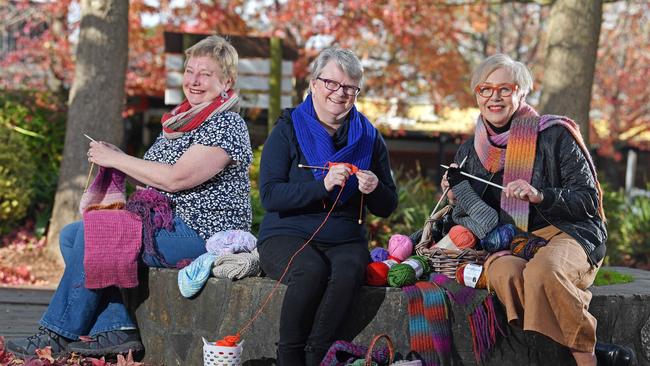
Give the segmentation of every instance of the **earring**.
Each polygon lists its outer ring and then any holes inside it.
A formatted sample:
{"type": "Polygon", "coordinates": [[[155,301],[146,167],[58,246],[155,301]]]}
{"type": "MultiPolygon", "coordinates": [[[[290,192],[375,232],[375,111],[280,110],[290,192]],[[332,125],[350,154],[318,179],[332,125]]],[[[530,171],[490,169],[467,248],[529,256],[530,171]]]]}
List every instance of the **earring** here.
{"type": "Polygon", "coordinates": [[[228,93],[226,91],[222,91],[220,95],[223,100],[229,99],[228,98],[228,93]]]}

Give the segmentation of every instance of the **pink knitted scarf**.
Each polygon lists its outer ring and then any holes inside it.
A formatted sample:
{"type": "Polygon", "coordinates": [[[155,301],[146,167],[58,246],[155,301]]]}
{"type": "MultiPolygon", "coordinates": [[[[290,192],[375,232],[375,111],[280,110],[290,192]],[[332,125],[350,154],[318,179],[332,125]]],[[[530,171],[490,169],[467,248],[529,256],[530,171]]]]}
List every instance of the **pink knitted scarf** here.
{"type": "MultiPolygon", "coordinates": [[[[474,142],[474,147],[481,162],[485,169],[493,173],[504,170],[503,181],[504,186],[513,181],[520,179],[530,183],[535,159],[537,138],[538,133],[554,125],[561,125],[569,131],[579,146],[586,158],[595,180],[599,196],[599,213],[602,219],[605,219],[602,204],[602,191],[597,178],[595,166],[580,133],[579,128],[574,121],[566,117],[553,115],[545,115],[541,116],[530,106],[522,101],[521,107],[515,113],[509,130],[500,134],[495,133],[483,119],[480,115],[477,121],[474,142]]],[[[501,209],[513,218],[515,225],[524,231],[528,231],[528,219],[530,208],[529,202],[512,197],[508,199],[502,191],[501,198],[501,209]]]]}

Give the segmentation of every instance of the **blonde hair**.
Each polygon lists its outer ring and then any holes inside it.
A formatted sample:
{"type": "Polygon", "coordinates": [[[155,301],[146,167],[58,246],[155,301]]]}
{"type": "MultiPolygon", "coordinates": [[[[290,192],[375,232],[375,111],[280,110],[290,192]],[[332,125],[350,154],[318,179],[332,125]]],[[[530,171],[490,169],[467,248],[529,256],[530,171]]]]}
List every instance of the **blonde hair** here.
{"type": "Polygon", "coordinates": [[[472,74],[471,81],[471,90],[473,91],[477,85],[485,81],[491,73],[500,68],[503,68],[509,72],[518,86],[518,94],[524,97],[533,89],[533,81],[532,76],[528,68],[523,63],[516,61],[504,54],[495,54],[482,61],[475,69],[472,74]]]}
{"type": "Polygon", "coordinates": [[[238,68],[238,54],[236,50],[225,38],[215,35],[203,39],[185,51],[186,58],[185,61],[185,66],[190,58],[206,56],[210,57],[220,66],[224,79],[226,80],[230,79],[234,85],[236,81],[238,68]]]}

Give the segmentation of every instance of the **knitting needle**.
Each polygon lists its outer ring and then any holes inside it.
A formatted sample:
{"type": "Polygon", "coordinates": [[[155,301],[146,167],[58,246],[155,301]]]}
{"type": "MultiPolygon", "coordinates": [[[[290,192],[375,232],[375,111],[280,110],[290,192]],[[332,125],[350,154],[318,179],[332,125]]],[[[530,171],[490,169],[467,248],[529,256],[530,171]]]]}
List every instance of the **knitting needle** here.
{"type": "MultiPolygon", "coordinates": [[[[486,180],[475,176],[470,174],[463,171],[459,172],[465,176],[479,181],[492,186],[505,190],[505,187],[501,185],[486,180]]],[[[449,166],[444,165],[440,164],[443,168],[448,169],[449,169],[449,166]]]]}
{"type": "MultiPolygon", "coordinates": [[[[433,210],[430,216],[433,216],[434,213],[437,212],[438,208],[443,200],[445,199],[450,188],[451,187],[447,187],[443,192],[441,196],[433,210]]],[[[467,159],[468,156],[466,156],[462,161],[460,165],[461,169],[462,168],[467,159]]]]}
{"type": "Polygon", "coordinates": [[[298,164],[298,168],[311,169],[329,170],[329,167],[311,166],[310,165],[298,164]]]}
{"type": "MultiPolygon", "coordinates": [[[[87,178],[86,184],[85,185],[84,192],[86,192],[88,187],[94,166],[94,163],[91,163],[91,164],[87,178]]],[[[94,142],[96,142],[96,140],[95,140],[89,136],[87,134],[83,133],[84,136],[90,140],[94,142]]]]}

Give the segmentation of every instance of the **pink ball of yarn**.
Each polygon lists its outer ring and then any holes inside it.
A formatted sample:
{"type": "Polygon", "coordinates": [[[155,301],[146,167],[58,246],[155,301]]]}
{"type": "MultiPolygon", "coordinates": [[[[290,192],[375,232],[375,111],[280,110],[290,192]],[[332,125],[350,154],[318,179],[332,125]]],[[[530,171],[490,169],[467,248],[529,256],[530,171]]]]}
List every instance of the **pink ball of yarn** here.
{"type": "Polygon", "coordinates": [[[390,237],[388,245],[388,251],[389,255],[403,261],[408,258],[412,254],[413,250],[413,244],[411,240],[408,236],[399,234],[395,234],[390,237]]]}
{"type": "Polygon", "coordinates": [[[468,229],[461,225],[456,225],[451,228],[449,233],[449,237],[456,246],[456,247],[460,249],[473,248],[477,242],[477,239],[472,232],[468,229]]]}

